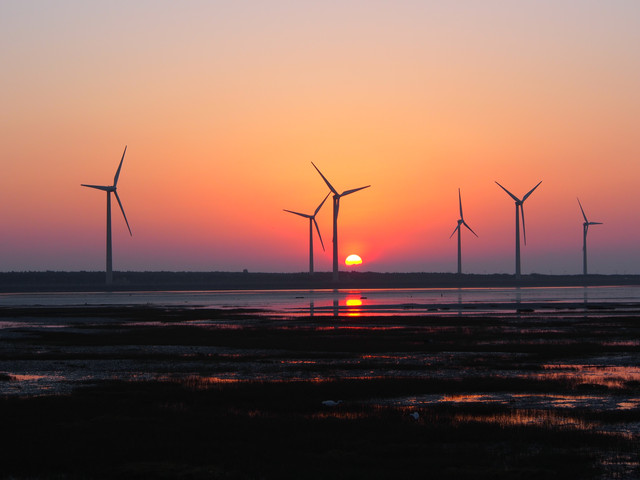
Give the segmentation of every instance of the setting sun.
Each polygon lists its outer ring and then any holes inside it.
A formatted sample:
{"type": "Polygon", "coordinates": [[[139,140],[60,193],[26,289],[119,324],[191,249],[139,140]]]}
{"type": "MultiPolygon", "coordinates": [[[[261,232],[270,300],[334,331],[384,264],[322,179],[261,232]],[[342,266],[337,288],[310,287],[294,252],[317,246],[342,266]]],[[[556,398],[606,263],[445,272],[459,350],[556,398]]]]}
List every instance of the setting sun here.
{"type": "Polygon", "coordinates": [[[355,254],[351,254],[346,258],[345,263],[345,264],[349,266],[358,265],[362,264],[362,260],[361,257],[355,254]]]}

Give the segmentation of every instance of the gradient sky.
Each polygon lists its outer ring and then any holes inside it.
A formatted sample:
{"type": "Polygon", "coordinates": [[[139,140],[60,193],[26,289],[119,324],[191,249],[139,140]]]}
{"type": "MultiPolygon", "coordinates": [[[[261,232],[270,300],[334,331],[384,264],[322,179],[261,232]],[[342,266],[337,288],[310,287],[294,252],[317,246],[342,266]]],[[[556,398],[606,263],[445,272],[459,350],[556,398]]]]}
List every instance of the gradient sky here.
{"type": "MultiPolygon", "coordinates": [[[[125,144],[128,148],[118,187],[133,233],[131,238],[114,202],[114,270],[305,271],[308,267],[308,223],[302,218],[283,212],[282,208],[311,213],[328,191],[311,164],[312,160],[339,191],[371,184],[370,188],[342,199],[340,214],[340,257],[357,252],[363,259],[362,271],[456,271],[456,243],[450,236],[458,218],[457,189],[461,187],[465,218],[480,238],[463,231],[463,271],[469,273],[514,273],[514,202],[493,182],[497,181],[520,197],[542,179],[543,183],[525,203],[527,245],[522,250],[522,273],[581,273],[582,217],[575,197],[579,197],[590,220],[605,222],[589,230],[589,264],[591,273],[640,273],[640,4],[637,0],[469,1],[154,1],[4,1],[0,2],[0,139],[2,162],[0,181],[0,271],[47,270],[103,270],[105,254],[105,194],[79,185],[111,183],[125,144]]],[[[317,216],[327,250],[316,249],[316,270],[331,270],[331,210],[329,201],[317,216]]]]}

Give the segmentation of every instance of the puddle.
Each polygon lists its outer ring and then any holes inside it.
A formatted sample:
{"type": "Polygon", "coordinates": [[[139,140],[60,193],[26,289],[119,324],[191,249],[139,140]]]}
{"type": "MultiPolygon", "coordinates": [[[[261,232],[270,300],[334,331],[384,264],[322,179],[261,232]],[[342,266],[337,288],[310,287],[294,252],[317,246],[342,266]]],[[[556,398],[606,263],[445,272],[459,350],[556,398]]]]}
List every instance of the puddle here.
{"type": "Polygon", "coordinates": [[[554,364],[547,364],[542,367],[546,371],[536,376],[543,378],[561,380],[569,380],[578,384],[593,385],[597,385],[609,388],[618,389],[624,388],[630,382],[640,382],[640,367],[636,366],[612,365],[554,364]]]}

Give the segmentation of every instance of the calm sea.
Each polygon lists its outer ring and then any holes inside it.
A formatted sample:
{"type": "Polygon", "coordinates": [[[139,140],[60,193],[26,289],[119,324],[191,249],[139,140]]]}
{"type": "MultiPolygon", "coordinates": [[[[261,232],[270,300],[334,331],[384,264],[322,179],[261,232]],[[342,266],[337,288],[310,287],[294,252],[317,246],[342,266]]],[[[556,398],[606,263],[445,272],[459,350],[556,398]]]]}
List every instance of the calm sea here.
{"type": "Polygon", "coordinates": [[[413,315],[437,311],[441,313],[461,311],[490,313],[512,308],[542,308],[574,306],[594,307],[600,304],[615,304],[624,309],[625,305],[640,302],[640,286],[607,286],[601,287],[480,288],[391,289],[281,290],[205,291],[96,292],[68,293],[36,293],[0,294],[0,305],[8,307],[45,307],[121,305],[179,306],[195,308],[242,308],[266,310],[270,312],[291,315],[350,313],[385,314],[402,314],[413,315]]]}

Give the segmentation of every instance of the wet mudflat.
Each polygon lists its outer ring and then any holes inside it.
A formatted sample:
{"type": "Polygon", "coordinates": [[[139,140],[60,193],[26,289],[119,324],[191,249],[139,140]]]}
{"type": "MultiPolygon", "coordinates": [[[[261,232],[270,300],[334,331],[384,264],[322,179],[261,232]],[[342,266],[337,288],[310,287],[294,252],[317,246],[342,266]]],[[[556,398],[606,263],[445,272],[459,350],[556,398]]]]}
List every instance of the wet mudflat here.
{"type": "Polygon", "coordinates": [[[337,317],[289,316],[256,310],[134,306],[2,309],[0,320],[0,421],[3,426],[3,475],[14,478],[331,478],[638,478],[640,474],[640,365],[640,313],[629,305],[554,312],[531,305],[497,315],[444,314],[388,316],[344,309],[337,317]],[[327,400],[341,401],[333,406],[322,404],[327,400]]]}

